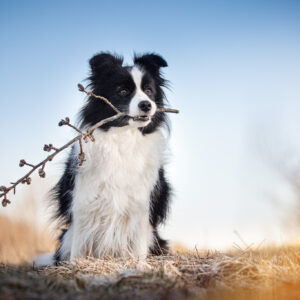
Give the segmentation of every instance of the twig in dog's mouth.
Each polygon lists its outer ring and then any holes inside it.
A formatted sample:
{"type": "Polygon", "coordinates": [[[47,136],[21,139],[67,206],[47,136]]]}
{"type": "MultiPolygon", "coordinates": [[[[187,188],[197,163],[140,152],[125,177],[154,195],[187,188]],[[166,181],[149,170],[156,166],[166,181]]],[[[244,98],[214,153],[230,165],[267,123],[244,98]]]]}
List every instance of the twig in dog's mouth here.
{"type": "MultiPolygon", "coordinates": [[[[59,148],[55,147],[51,144],[44,146],[44,151],[48,152],[55,151],[48,156],[42,161],[34,165],[29,163],[22,159],[19,164],[19,167],[28,166],[32,169],[22,177],[16,181],[11,183],[11,186],[7,187],[3,186],[0,186],[0,198],[3,198],[2,204],[5,208],[6,205],[11,203],[7,196],[10,191],[16,192],[16,188],[20,183],[29,185],[31,182],[31,174],[39,168],[39,175],[41,178],[45,178],[46,174],[44,170],[46,163],[52,161],[55,156],[75,143],[79,143],[80,148],[80,152],[78,156],[79,163],[78,166],[82,165],[86,159],[85,158],[85,153],[83,152],[82,141],[83,139],[86,143],[90,141],[94,142],[95,140],[93,134],[94,130],[102,126],[107,123],[111,122],[122,117],[127,117],[131,118],[135,121],[141,121],[145,122],[150,120],[150,116],[146,115],[130,116],[120,111],[106,98],[102,96],[95,95],[93,92],[87,91],[85,89],[81,84],[78,84],[78,88],[80,91],[85,93],[89,96],[91,96],[101,100],[108,104],[116,113],[114,116],[104,119],[100,121],[94,125],[86,132],[81,131],[81,130],[70,123],[70,119],[68,117],[60,121],[58,125],[61,126],[66,125],[72,128],[80,134],[59,148]]],[[[179,113],[179,110],[167,108],[159,108],[155,111],[158,112],[179,113]]]]}

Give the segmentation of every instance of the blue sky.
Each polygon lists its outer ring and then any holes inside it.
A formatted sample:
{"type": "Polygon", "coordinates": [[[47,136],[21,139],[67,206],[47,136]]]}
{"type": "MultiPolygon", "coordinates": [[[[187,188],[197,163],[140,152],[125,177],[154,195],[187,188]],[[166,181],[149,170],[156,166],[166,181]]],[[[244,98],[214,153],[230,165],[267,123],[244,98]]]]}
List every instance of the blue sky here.
{"type": "MultiPolygon", "coordinates": [[[[70,116],[73,121],[85,98],[76,90],[76,84],[88,76],[88,59],[97,52],[107,50],[123,55],[129,64],[134,52],[140,53],[154,51],[165,57],[170,66],[164,70],[172,88],[167,93],[171,106],[182,110],[180,115],[171,117],[172,122],[171,151],[168,173],[174,185],[175,195],[171,217],[165,229],[165,235],[191,245],[216,247],[231,246],[235,237],[232,231],[237,230],[249,241],[258,242],[265,239],[279,241],[286,233],[281,208],[274,207],[269,198],[279,198],[283,206],[292,208],[293,194],[288,185],[268,161],[267,157],[282,158],[283,153],[290,153],[285,159],[297,159],[300,154],[300,124],[298,115],[300,111],[300,1],[50,1],[0,1],[0,88],[2,141],[0,151],[0,181],[7,184],[25,171],[18,168],[18,159],[24,158],[34,162],[44,157],[40,147],[47,142],[62,144],[72,136],[72,132],[55,126],[61,117],[70,116]]],[[[60,168],[60,163],[53,163],[51,169],[54,177],[60,168]]]]}

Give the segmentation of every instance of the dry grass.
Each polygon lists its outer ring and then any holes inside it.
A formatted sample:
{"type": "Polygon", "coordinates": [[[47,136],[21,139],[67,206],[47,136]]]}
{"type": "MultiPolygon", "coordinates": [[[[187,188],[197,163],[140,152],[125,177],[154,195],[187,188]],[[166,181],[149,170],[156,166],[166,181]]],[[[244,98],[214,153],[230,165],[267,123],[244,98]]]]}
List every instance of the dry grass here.
{"type": "Polygon", "coordinates": [[[48,241],[28,227],[10,223],[8,228],[8,220],[0,219],[0,239],[1,243],[0,260],[11,264],[0,263],[0,299],[136,299],[263,299],[300,299],[300,247],[293,246],[285,247],[272,247],[260,249],[237,250],[226,253],[193,251],[189,252],[181,248],[170,256],[158,257],[149,257],[146,262],[137,261],[133,258],[129,259],[115,259],[109,258],[99,259],[89,258],[70,263],[64,263],[58,267],[39,268],[35,270],[29,265],[23,264],[37,253],[53,248],[53,242],[48,241]]]}
{"type": "Polygon", "coordinates": [[[26,224],[22,223],[17,223],[13,222],[8,218],[0,215],[0,261],[5,263],[14,264],[21,264],[28,263],[35,255],[49,251],[54,251],[55,247],[56,247],[55,242],[49,233],[50,232],[42,232],[35,228],[35,229],[26,224]]]}

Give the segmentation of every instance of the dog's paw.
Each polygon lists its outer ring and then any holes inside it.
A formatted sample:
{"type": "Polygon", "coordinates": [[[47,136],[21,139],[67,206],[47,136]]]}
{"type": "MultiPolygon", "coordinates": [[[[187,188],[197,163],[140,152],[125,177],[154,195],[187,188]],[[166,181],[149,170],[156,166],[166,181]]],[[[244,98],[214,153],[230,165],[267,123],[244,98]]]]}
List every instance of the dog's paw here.
{"type": "Polygon", "coordinates": [[[54,264],[54,254],[52,253],[45,253],[47,254],[43,254],[34,258],[32,261],[33,268],[43,267],[48,266],[50,266],[54,264]]]}

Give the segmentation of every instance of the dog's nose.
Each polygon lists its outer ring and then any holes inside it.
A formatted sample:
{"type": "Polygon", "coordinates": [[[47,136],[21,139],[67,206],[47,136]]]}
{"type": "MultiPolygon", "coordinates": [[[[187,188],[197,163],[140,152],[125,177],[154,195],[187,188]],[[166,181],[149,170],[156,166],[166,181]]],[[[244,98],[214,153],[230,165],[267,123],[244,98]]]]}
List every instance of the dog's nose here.
{"type": "Polygon", "coordinates": [[[143,112],[147,112],[151,110],[151,102],[146,100],[145,101],[141,101],[138,105],[138,106],[143,112]]]}

